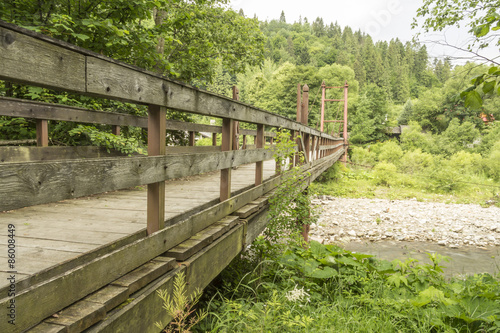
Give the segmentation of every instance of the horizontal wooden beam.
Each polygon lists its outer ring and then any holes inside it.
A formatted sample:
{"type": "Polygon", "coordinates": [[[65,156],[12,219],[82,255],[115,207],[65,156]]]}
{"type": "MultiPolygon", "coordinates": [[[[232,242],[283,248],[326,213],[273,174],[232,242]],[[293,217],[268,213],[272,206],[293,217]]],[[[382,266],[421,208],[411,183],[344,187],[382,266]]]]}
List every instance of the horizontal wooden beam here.
{"type": "Polygon", "coordinates": [[[0,200],[0,211],[10,210],[33,205],[52,202],[126,188],[189,176],[273,158],[273,149],[253,149],[236,151],[190,154],[184,154],[148,157],[125,157],[79,160],[37,162],[17,163],[6,163],[0,164],[0,196],[4,199],[0,200]]]}
{"type": "Polygon", "coordinates": [[[344,145],[343,143],[339,143],[341,144],[329,145],[321,145],[319,146],[319,150],[325,150],[334,149],[340,147],[344,145]]]}
{"type": "MultiPolygon", "coordinates": [[[[279,182],[279,178],[274,178],[261,185],[234,196],[226,201],[213,206],[171,226],[163,229],[147,237],[138,240],[92,260],[48,280],[42,282],[16,294],[16,306],[27,310],[17,313],[15,331],[7,321],[0,321],[0,332],[18,332],[37,323],[47,317],[118,278],[179,244],[198,232],[229,215],[246,204],[260,197],[274,188],[279,182]]],[[[0,314],[6,317],[7,306],[10,298],[6,297],[0,300],[0,314]]]]}
{"type": "Polygon", "coordinates": [[[89,96],[121,100],[126,102],[164,106],[171,109],[217,117],[234,119],[240,121],[290,129],[318,136],[331,137],[309,127],[286,118],[237,101],[183,84],[142,69],[108,58],[98,54],[29,30],[5,22],[0,20],[0,64],[0,79],[62,90],[70,91],[89,96]]]}
{"type": "MultiPolygon", "coordinates": [[[[24,118],[76,122],[82,123],[101,124],[120,126],[132,126],[144,128],[148,127],[147,117],[136,116],[122,113],[100,111],[57,104],[45,103],[34,101],[10,98],[4,97],[0,97],[0,116],[20,117],[24,118]]],[[[201,124],[171,120],[166,120],[166,130],[173,130],[216,133],[221,133],[221,126],[201,124]]],[[[256,135],[256,130],[241,129],[240,132],[246,135],[256,135]]],[[[272,132],[266,132],[266,136],[275,138],[276,134],[272,132]]]]}

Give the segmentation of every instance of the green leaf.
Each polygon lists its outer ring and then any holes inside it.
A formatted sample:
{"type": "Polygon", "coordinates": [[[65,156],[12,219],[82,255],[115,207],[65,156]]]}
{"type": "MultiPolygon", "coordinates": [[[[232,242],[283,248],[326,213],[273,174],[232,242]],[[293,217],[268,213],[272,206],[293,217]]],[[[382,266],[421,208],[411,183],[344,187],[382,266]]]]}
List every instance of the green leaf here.
{"type": "Polygon", "coordinates": [[[81,34],[76,33],[72,33],[72,36],[77,38],[83,41],[84,41],[90,38],[89,36],[81,34]]]}
{"type": "Polygon", "coordinates": [[[465,97],[465,106],[474,109],[478,109],[482,107],[483,101],[480,95],[476,90],[468,92],[467,93],[465,97]]]}
{"type": "Polygon", "coordinates": [[[494,66],[492,67],[488,70],[488,74],[490,74],[490,75],[496,72],[497,70],[498,72],[498,67],[494,66]]]}
{"type": "Polygon", "coordinates": [[[488,81],[486,82],[485,82],[482,89],[485,94],[492,92],[496,85],[496,81],[488,81]]]}
{"type": "Polygon", "coordinates": [[[331,278],[337,276],[338,274],[338,272],[330,267],[324,267],[323,269],[319,268],[318,268],[314,270],[309,274],[306,275],[313,278],[326,279],[331,278]]]}

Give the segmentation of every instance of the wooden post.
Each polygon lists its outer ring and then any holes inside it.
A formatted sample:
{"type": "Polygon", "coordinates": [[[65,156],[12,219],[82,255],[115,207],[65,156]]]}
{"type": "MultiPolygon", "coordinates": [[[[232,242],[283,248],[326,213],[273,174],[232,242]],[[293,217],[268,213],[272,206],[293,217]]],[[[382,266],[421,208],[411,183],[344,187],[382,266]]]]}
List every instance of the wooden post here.
{"type": "MultiPolygon", "coordinates": [[[[222,130],[221,151],[227,151],[231,150],[232,146],[233,133],[234,125],[233,120],[229,118],[223,118],[222,130]]],[[[220,202],[224,201],[230,198],[231,192],[231,168],[221,169],[220,194],[220,202]]]]}
{"type": "Polygon", "coordinates": [[[348,105],[348,84],[346,80],[344,87],[344,116],[343,129],[344,147],[345,151],[342,157],[342,161],[346,166],[347,160],[348,140],[347,135],[348,137],[347,130],[347,124],[348,126],[347,119],[348,115],[347,111],[348,105]]]}
{"type": "Polygon", "coordinates": [[[212,146],[217,146],[217,133],[212,133],[212,146]]]}
{"type": "MultiPolygon", "coordinates": [[[[301,94],[301,86],[302,85],[298,84],[297,89],[297,106],[296,121],[300,123],[302,119],[302,115],[301,94]]],[[[295,133],[295,138],[296,144],[298,148],[298,152],[296,153],[294,157],[293,166],[297,166],[299,163],[299,154],[301,147],[300,139],[297,137],[300,135],[300,131],[295,133]]]]}
{"type": "Polygon", "coordinates": [[[195,132],[193,131],[189,131],[189,146],[195,146],[195,132]]]}
{"type": "Polygon", "coordinates": [[[246,135],[243,135],[243,138],[242,149],[246,149],[247,142],[246,135]]]}
{"type": "MultiPolygon", "coordinates": [[[[301,119],[301,123],[305,125],[308,125],[308,114],[309,92],[309,88],[307,84],[303,86],[302,104],[301,119]]],[[[304,136],[303,140],[304,144],[303,150],[304,149],[305,162],[308,163],[310,160],[310,135],[305,133],[304,132],[304,136]]]]}
{"type": "MultiPolygon", "coordinates": [[[[264,125],[262,124],[257,124],[256,149],[257,148],[264,148],[265,141],[264,132],[264,125]]],[[[258,161],[260,162],[256,162],[255,183],[256,186],[262,184],[263,178],[263,161],[258,161]]]]}
{"type": "Polygon", "coordinates": [[[42,147],[47,147],[48,145],[48,120],[42,119],[37,119],[36,122],[36,130],[37,146],[42,147]]]}
{"type": "MultiPolygon", "coordinates": [[[[148,109],[148,156],[165,155],[166,149],[166,108],[154,105],[150,105],[148,109]]],[[[149,184],[148,183],[147,206],[147,234],[149,235],[163,228],[164,227],[165,213],[165,181],[149,184]]]]}
{"type": "Polygon", "coordinates": [[[112,134],[118,136],[120,135],[121,131],[121,129],[119,125],[112,125],[112,134]]]}
{"type": "MultiPolygon", "coordinates": [[[[233,121],[233,127],[234,125],[233,132],[233,138],[232,149],[234,150],[238,150],[239,148],[239,121],[233,121]]],[[[233,86],[233,100],[239,100],[239,91],[237,87],[235,86],[233,86]]]]}
{"type": "Polygon", "coordinates": [[[326,85],[324,81],[323,81],[321,86],[322,92],[321,106],[320,131],[323,132],[324,130],[324,123],[325,103],[326,89],[326,85]]]}

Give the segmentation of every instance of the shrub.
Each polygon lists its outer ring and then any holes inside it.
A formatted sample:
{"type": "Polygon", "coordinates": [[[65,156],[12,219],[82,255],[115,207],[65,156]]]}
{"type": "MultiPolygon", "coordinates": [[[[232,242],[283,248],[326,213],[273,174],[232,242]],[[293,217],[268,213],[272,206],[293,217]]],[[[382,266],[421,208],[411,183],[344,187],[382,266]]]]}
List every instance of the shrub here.
{"type": "Polygon", "coordinates": [[[400,160],[403,155],[403,151],[397,142],[393,141],[389,141],[387,142],[386,142],[381,145],[380,152],[378,156],[378,160],[382,162],[388,162],[397,165],[400,163],[400,160]]]}
{"type": "Polygon", "coordinates": [[[433,156],[427,153],[422,152],[419,148],[415,150],[406,152],[401,159],[400,170],[407,173],[412,174],[423,171],[426,168],[430,167],[433,162],[433,156]]]}
{"type": "Polygon", "coordinates": [[[401,141],[401,146],[404,150],[408,151],[417,149],[421,149],[423,151],[428,152],[430,148],[431,144],[431,136],[427,134],[422,132],[422,127],[418,123],[414,121],[410,121],[409,127],[403,129],[400,139],[401,141]]]}
{"type": "Polygon", "coordinates": [[[373,170],[374,181],[378,185],[390,186],[396,184],[398,178],[397,171],[397,167],[391,163],[381,162],[376,165],[373,170]]]}
{"type": "Polygon", "coordinates": [[[376,162],[376,154],[368,150],[361,147],[355,147],[352,149],[351,158],[352,162],[357,164],[373,166],[376,162]]]}
{"type": "Polygon", "coordinates": [[[482,173],[482,158],[480,154],[475,153],[471,153],[464,151],[459,151],[450,157],[449,165],[453,168],[460,170],[464,173],[471,174],[478,174],[482,173]]]}
{"type": "Polygon", "coordinates": [[[488,176],[489,177],[496,181],[500,181],[500,141],[498,141],[491,149],[489,156],[487,159],[483,159],[483,165],[488,176]]]}

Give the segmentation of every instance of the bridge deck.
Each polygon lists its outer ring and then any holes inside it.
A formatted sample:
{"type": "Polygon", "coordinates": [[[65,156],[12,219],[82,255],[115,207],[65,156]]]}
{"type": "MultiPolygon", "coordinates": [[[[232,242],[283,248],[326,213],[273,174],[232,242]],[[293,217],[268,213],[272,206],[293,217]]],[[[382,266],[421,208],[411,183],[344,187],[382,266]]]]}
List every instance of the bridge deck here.
{"type": "MultiPolygon", "coordinates": [[[[7,233],[9,224],[14,224],[16,232],[16,276],[18,281],[51,269],[63,263],[71,261],[83,255],[108,247],[117,247],[145,236],[146,218],[146,200],[147,192],[145,186],[133,189],[111,192],[105,194],[41,205],[0,213],[0,247],[7,249],[7,233]]],[[[206,208],[218,202],[220,172],[212,173],[166,182],[166,220],[172,224],[188,215],[206,208]]],[[[232,192],[238,192],[254,184],[255,164],[241,166],[232,173],[232,192]]],[[[9,269],[3,264],[0,271],[0,288],[6,287],[8,283],[9,269]]],[[[264,178],[270,178],[274,173],[274,161],[265,161],[264,166],[264,178]]],[[[0,256],[7,263],[7,254],[5,250],[0,256]]]]}

